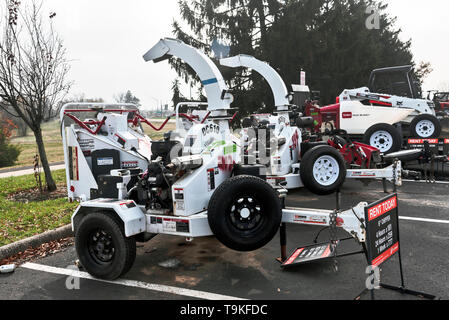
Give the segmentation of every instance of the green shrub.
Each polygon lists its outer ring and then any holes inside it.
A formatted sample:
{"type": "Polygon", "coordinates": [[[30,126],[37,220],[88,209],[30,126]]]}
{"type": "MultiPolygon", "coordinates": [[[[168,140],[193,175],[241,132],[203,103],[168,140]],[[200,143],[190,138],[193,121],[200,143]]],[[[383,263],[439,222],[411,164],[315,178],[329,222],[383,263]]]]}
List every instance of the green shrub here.
{"type": "Polygon", "coordinates": [[[16,126],[9,120],[4,120],[0,119],[0,168],[14,165],[17,160],[19,156],[21,151],[19,147],[9,144],[9,140],[11,136],[12,129],[16,126]]]}

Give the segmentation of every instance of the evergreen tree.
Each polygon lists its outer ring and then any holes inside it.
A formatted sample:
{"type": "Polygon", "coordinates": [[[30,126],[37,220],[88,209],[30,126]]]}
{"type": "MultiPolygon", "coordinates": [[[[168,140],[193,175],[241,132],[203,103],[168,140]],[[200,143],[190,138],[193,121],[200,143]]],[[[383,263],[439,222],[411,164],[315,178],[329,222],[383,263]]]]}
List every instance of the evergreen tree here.
{"type": "Polygon", "coordinates": [[[305,0],[290,2],[286,7],[282,19],[270,29],[269,40],[277,45],[267,47],[265,54],[268,61],[272,61],[281,71],[283,77],[287,84],[299,82],[299,72],[301,68],[307,71],[309,87],[321,91],[323,103],[331,103],[345,89],[366,86],[371,71],[376,68],[409,64],[413,64],[413,57],[410,51],[411,42],[400,42],[399,37],[400,30],[394,29],[394,20],[384,13],[387,6],[374,1],[358,0],[305,0]],[[381,13],[379,17],[380,29],[366,29],[365,24],[368,17],[366,10],[370,6],[378,7],[381,13]]]}
{"type": "Polygon", "coordinates": [[[126,90],[128,91],[124,93],[121,93],[115,97],[116,102],[119,103],[127,103],[137,105],[135,106],[140,107],[141,106],[140,101],[136,96],[134,96],[130,90],[126,90]]]}
{"type": "MultiPolygon", "coordinates": [[[[202,0],[186,1],[178,1],[182,18],[191,29],[184,31],[176,21],[173,26],[175,35],[181,40],[209,53],[209,46],[215,38],[231,44],[230,55],[247,54],[268,62],[280,73],[287,85],[298,83],[301,68],[307,71],[308,83],[312,90],[321,90],[323,103],[331,103],[344,89],[365,86],[372,68],[409,64],[413,64],[413,57],[410,51],[410,41],[403,42],[398,38],[401,30],[394,27],[395,19],[385,14],[386,4],[371,0],[202,0]],[[365,25],[369,16],[367,9],[370,5],[379,9],[380,29],[369,30],[365,25]]],[[[242,69],[220,68],[234,93],[235,101],[233,106],[240,109],[241,114],[262,111],[272,111],[273,99],[269,86],[258,74],[242,69]]],[[[170,61],[172,66],[186,82],[191,81],[198,83],[198,79],[192,69],[173,57],[170,61]]]]}
{"type": "Polygon", "coordinates": [[[172,84],[172,88],[171,88],[173,93],[172,98],[173,108],[177,108],[175,107],[181,102],[185,100],[180,91],[180,83],[179,79],[175,79],[172,84]]]}

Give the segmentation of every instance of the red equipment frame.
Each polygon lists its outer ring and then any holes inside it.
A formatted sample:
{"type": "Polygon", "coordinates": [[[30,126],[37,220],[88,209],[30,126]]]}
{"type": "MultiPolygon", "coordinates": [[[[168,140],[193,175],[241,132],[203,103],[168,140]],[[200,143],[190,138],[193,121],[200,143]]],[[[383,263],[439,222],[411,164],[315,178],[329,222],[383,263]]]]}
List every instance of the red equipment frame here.
{"type": "MultiPolygon", "coordinates": [[[[113,112],[118,113],[133,113],[135,114],[133,119],[128,120],[128,122],[134,124],[132,125],[137,125],[139,120],[144,123],[151,127],[154,131],[161,131],[167,124],[172,117],[177,116],[174,114],[165,120],[159,128],[155,126],[147,119],[141,115],[138,110],[107,109],[102,110],[94,109],[69,109],[64,111],[64,115],[65,115],[77,123],[81,127],[86,130],[93,135],[97,135],[100,130],[105,123],[107,117],[104,117],[102,121],[83,121],[78,118],[71,113],[90,112],[102,112],[109,113],[113,112]],[[96,131],[92,129],[88,127],[90,125],[97,125],[96,131]]],[[[187,119],[192,122],[200,123],[199,120],[199,116],[192,116],[183,113],[178,115],[187,119]]],[[[201,122],[201,124],[205,123],[205,122],[212,112],[209,112],[206,116],[201,122]]],[[[233,118],[234,120],[236,113],[233,118]]]]}

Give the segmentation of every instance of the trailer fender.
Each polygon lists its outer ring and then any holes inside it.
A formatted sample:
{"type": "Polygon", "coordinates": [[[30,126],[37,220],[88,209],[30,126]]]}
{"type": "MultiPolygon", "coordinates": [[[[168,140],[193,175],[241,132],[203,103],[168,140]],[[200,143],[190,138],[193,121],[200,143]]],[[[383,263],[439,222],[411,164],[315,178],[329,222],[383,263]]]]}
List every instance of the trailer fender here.
{"type": "Polygon", "coordinates": [[[141,208],[136,205],[134,201],[130,200],[100,199],[87,201],[80,204],[74,213],[71,218],[72,224],[72,231],[74,231],[79,224],[83,217],[89,214],[97,212],[103,212],[106,214],[115,214],[123,223],[125,234],[127,238],[142,233],[146,231],[146,218],[144,213],[141,208]]]}

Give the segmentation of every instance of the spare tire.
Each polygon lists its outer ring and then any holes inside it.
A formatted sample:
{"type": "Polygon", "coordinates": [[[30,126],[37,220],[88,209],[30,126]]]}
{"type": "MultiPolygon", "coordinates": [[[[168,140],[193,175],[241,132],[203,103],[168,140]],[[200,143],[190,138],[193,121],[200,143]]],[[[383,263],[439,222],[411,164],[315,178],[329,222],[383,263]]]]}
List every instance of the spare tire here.
{"type": "Polygon", "coordinates": [[[402,138],[400,133],[394,126],[387,124],[380,123],[382,124],[377,124],[368,129],[365,134],[364,141],[367,144],[379,149],[380,152],[386,154],[399,151],[402,146],[402,138]]]}
{"type": "Polygon", "coordinates": [[[221,184],[213,194],[210,200],[208,210],[208,219],[210,228],[216,237],[222,244],[231,249],[244,252],[260,249],[273,239],[277,232],[280,226],[282,217],[282,211],[279,197],[276,191],[265,181],[256,177],[243,175],[230,178],[221,184]]]}
{"type": "Polygon", "coordinates": [[[318,195],[328,195],[337,191],[345,181],[347,172],[344,158],[335,148],[328,146],[316,146],[305,154],[301,161],[300,170],[301,179],[305,187],[312,192],[318,195]]]}
{"type": "Polygon", "coordinates": [[[410,128],[410,133],[412,138],[420,138],[424,139],[433,138],[438,138],[441,134],[442,128],[439,120],[435,116],[428,114],[421,114],[423,115],[416,116],[411,123],[410,128]]]}

